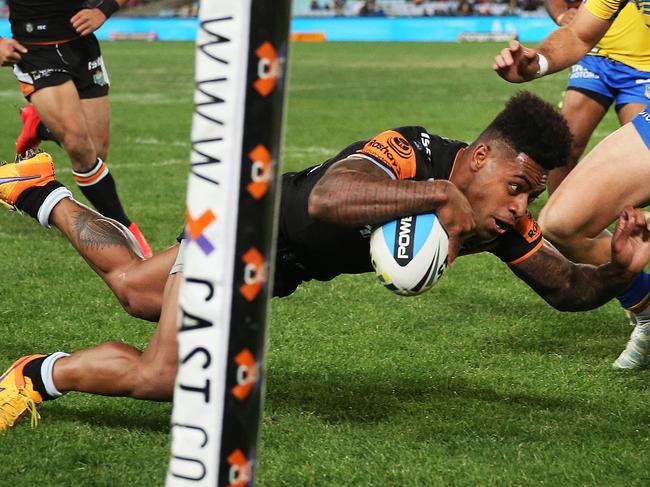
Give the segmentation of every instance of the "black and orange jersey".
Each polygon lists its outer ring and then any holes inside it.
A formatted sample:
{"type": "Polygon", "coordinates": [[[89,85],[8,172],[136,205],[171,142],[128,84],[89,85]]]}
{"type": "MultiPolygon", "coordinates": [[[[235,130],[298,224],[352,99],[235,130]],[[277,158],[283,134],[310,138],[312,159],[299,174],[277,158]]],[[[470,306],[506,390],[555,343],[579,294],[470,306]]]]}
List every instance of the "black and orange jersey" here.
{"type": "Polygon", "coordinates": [[[19,41],[27,43],[34,42],[38,43],[70,40],[79,37],[69,20],[83,8],[87,8],[88,2],[75,0],[8,0],[9,14],[9,19],[11,26],[12,36],[19,41]]]}
{"type": "MultiPolygon", "coordinates": [[[[369,226],[358,228],[341,227],[311,218],[308,213],[308,198],[314,186],[333,164],[350,156],[361,157],[378,166],[392,179],[406,179],[424,181],[430,179],[449,179],[459,150],[469,144],[428,133],[422,126],[408,126],[385,131],[369,140],[355,142],[327,161],[299,172],[284,174],[283,179],[278,240],[278,252],[275,295],[289,295],[301,281],[313,279],[328,280],[345,273],[362,273],[373,271],[369,255],[369,237],[372,230],[369,226]]],[[[462,249],[461,255],[482,251],[489,251],[511,265],[519,263],[538,250],[542,244],[542,235],[538,223],[529,214],[504,234],[491,242],[462,249]]]]}

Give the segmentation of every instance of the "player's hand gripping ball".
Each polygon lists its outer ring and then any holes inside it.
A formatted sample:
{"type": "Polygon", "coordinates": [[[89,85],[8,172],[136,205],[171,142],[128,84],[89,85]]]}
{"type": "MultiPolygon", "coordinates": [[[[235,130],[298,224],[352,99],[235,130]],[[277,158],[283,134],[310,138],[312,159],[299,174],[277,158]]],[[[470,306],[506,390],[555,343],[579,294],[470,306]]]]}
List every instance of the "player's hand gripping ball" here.
{"type": "Polygon", "coordinates": [[[404,296],[411,296],[423,293],[435,285],[442,276],[447,267],[448,237],[444,228],[434,212],[397,219],[384,224],[373,231],[370,242],[370,256],[377,275],[384,286],[395,293],[404,296]]]}

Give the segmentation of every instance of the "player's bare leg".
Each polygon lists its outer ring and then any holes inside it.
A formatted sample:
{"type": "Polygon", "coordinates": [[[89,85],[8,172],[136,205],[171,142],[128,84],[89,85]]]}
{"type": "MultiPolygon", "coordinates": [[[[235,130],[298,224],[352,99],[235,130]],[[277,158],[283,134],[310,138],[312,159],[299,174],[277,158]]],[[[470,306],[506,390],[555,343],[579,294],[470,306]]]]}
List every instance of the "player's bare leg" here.
{"type": "Polygon", "coordinates": [[[620,122],[621,126],[628,123],[646,107],[646,104],[640,103],[629,103],[624,105],[619,109],[617,114],[620,122]]]}
{"type": "Polygon", "coordinates": [[[30,100],[35,107],[43,122],[62,145],[68,154],[74,171],[84,173],[93,168],[97,155],[94,144],[90,136],[90,132],[76,87],[72,81],[68,81],[60,85],[43,88],[33,93],[30,100]]]}
{"type": "Polygon", "coordinates": [[[121,225],[70,199],[63,199],[53,208],[49,222],[58,228],[90,266],[109,286],[127,312],[134,316],[156,322],[160,314],[164,286],[170,270],[178,252],[178,245],[166,250],[145,261],[139,255],[130,236],[121,225]]]}
{"type": "Polygon", "coordinates": [[[137,226],[127,216],[118,196],[115,182],[105,162],[110,140],[110,108],[108,96],[81,100],[73,81],[68,81],[62,84],[39,89],[31,95],[31,100],[44,124],[65,149],[71,161],[75,180],[86,197],[99,212],[119,222],[130,230],[136,239],[145,257],[149,258],[152,254],[150,247],[137,226]]]}
{"type": "Polygon", "coordinates": [[[75,391],[114,396],[127,396],[139,399],[169,401],[172,397],[177,364],[177,354],[176,337],[178,313],[178,291],[182,280],[181,273],[170,275],[165,290],[160,321],[152,339],[144,352],[124,343],[110,342],[60,358],[54,364],[52,374],[53,385],[60,393],[75,391]]]}
{"type": "Polygon", "coordinates": [[[82,99],[80,100],[86,122],[88,133],[93,143],[97,156],[106,162],[108,155],[111,137],[110,114],[111,116],[109,96],[99,97],[100,98],[82,99]]]}
{"type": "Polygon", "coordinates": [[[547,186],[549,194],[552,194],[558,186],[576,166],[586,147],[592,134],[606,113],[608,109],[597,101],[583,93],[573,89],[568,89],[563,99],[561,111],[566,120],[573,137],[569,162],[566,166],[551,170],[549,173],[547,186]]]}
{"type": "Polygon", "coordinates": [[[609,237],[601,233],[626,206],[643,207],[650,198],[650,152],[632,124],[626,124],[598,144],[567,177],[550,198],[540,214],[540,222],[547,238],[551,241],[566,255],[574,261],[599,265],[610,260],[609,237]]]}

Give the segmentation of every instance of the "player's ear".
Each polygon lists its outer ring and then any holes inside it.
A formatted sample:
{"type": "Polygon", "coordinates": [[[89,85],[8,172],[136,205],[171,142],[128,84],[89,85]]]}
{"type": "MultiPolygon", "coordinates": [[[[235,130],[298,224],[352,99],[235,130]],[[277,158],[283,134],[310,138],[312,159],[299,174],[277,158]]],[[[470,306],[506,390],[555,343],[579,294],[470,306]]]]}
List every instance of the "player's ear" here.
{"type": "Polygon", "coordinates": [[[470,166],[473,171],[477,171],[483,168],[487,161],[488,157],[490,153],[490,147],[483,143],[478,143],[474,148],[471,155],[470,166]]]}

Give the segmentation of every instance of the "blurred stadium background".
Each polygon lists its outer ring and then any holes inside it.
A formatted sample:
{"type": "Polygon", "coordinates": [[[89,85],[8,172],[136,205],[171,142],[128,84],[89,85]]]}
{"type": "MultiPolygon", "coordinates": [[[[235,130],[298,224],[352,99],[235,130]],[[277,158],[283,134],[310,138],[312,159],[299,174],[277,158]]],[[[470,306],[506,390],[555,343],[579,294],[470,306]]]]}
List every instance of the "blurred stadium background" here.
{"type": "MultiPolygon", "coordinates": [[[[649,485],[650,373],[618,374],[609,368],[631,331],[619,309],[611,304],[590,313],[564,314],[553,311],[490,254],[461,258],[433,291],[416,298],[398,298],[382,288],[371,275],[343,277],[329,283],[309,282],[286,300],[273,300],[268,359],[268,383],[259,458],[259,486],[536,485],[649,485]]],[[[284,170],[295,170],[324,161],[347,144],[395,126],[420,123],[434,133],[471,141],[519,87],[506,84],[490,71],[492,59],[504,43],[298,42],[292,44],[284,170]]],[[[183,221],[193,87],[193,42],[102,42],[112,84],[113,143],[109,160],[127,208],[137,218],[156,251],[172,244],[183,221]]],[[[72,394],[42,407],[42,425],[32,430],[27,422],[1,436],[0,462],[7,467],[0,485],[27,486],[162,486],[169,454],[169,405],[72,394]]],[[[4,365],[27,352],[72,351],[110,339],[145,345],[153,325],[127,317],[104,286],[55,231],[46,232],[25,217],[0,211],[0,242],[4,263],[0,328],[0,357],[4,365]]],[[[446,17],[458,14],[475,23],[486,13],[552,26],[538,2],[471,2],[294,0],[296,20],[356,21],[362,10],[389,23],[425,16],[442,24],[458,21],[446,17]]],[[[0,75],[0,154],[11,160],[19,127],[18,108],[24,104],[9,68],[0,75]]],[[[108,39],[113,25],[131,15],[194,22],[195,1],[134,1],[104,28],[108,39]]],[[[560,101],[566,75],[560,74],[537,81],[526,87],[554,103],[560,101]]],[[[74,188],[66,155],[56,145],[44,145],[55,157],[61,180],[74,188]]],[[[610,113],[598,130],[593,145],[618,125],[610,113]]],[[[186,24],[170,24],[166,27],[172,34],[186,24]]],[[[522,35],[503,28],[495,33],[522,35]]],[[[537,212],[545,200],[543,196],[533,209],[537,212]]]]}

